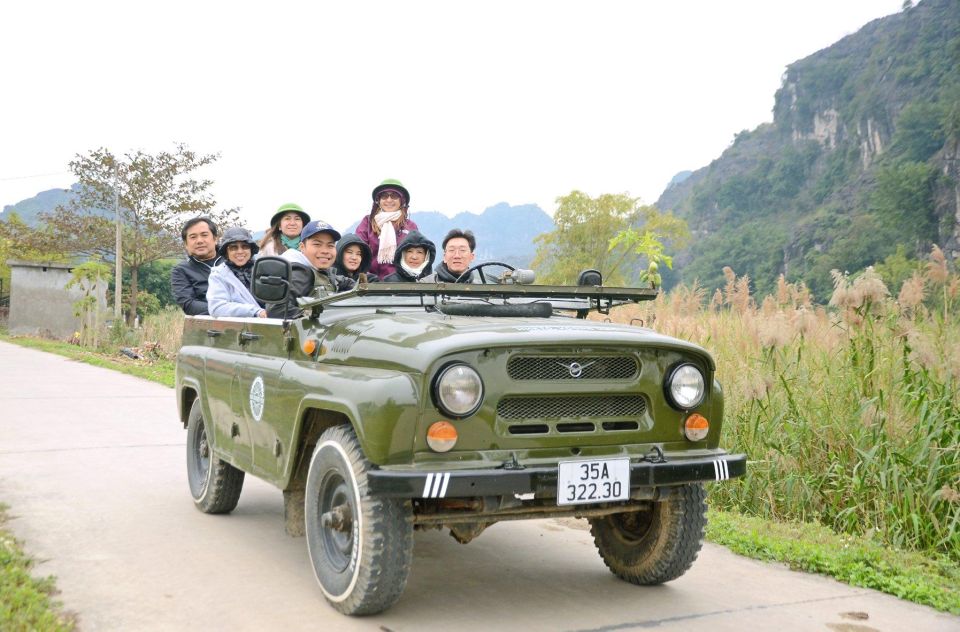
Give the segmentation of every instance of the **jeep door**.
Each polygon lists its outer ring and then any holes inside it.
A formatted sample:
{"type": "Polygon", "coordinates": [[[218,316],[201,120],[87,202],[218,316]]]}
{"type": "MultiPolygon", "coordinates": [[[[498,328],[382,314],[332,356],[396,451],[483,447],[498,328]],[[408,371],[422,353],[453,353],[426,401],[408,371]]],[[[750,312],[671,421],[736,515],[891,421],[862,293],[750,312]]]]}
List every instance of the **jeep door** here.
{"type": "Polygon", "coordinates": [[[280,384],[281,371],[289,356],[289,347],[292,341],[284,330],[281,319],[247,319],[240,336],[242,351],[236,364],[235,380],[238,403],[237,408],[251,453],[252,473],[269,480],[274,478],[280,462],[286,457],[286,448],[279,440],[276,423],[287,412],[280,384]]]}
{"type": "Polygon", "coordinates": [[[248,471],[252,464],[252,456],[244,421],[241,414],[237,380],[237,365],[241,351],[241,335],[244,330],[244,318],[223,318],[197,317],[205,319],[207,346],[204,373],[204,390],[209,412],[208,432],[212,432],[212,445],[222,458],[241,469],[248,471]]]}

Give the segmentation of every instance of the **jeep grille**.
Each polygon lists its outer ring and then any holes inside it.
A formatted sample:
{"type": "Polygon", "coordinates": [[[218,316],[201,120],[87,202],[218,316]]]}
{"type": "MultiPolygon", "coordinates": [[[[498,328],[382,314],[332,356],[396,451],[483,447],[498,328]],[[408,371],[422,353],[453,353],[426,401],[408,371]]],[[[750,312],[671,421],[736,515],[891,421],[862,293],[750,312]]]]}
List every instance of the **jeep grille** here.
{"type": "Polygon", "coordinates": [[[644,397],[640,395],[584,395],[578,396],[543,397],[505,397],[498,402],[497,413],[500,418],[506,420],[575,420],[589,422],[596,419],[625,418],[636,418],[645,414],[646,404],[644,397]]]}
{"type": "Polygon", "coordinates": [[[508,375],[515,380],[535,380],[544,381],[577,379],[586,380],[630,380],[637,375],[639,367],[636,359],[631,356],[594,356],[513,356],[508,363],[508,375]]]}

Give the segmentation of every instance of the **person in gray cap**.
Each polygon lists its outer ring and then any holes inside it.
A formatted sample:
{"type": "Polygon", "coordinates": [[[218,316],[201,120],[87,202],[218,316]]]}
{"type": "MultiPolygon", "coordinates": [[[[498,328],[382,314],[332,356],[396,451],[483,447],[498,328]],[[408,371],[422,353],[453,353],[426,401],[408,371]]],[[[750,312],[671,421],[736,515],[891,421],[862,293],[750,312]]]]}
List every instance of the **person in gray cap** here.
{"type": "Polygon", "coordinates": [[[217,252],[226,261],[214,267],[210,274],[206,296],[210,315],[216,317],[225,316],[256,317],[265,318],[268,312],[258,302],[250,291],[254,256],[260,250],[249,231],[240,227],[232,227],[225,231],[217,252]]]}

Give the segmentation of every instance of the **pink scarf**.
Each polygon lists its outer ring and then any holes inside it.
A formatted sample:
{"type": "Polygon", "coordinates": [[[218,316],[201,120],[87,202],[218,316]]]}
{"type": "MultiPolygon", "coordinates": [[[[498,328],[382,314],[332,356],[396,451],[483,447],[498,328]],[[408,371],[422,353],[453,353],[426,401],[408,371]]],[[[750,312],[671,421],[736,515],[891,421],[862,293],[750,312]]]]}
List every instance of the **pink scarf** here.
{"type": "Polygon", "coordinates": [[[379,245],[377,257],[378,263],[392,263],[396,252],[397,238],[393,222],[401,217],[401,211],[395,211],[391,213],[380,211],[373,217],[380,230],[379,245]]]}

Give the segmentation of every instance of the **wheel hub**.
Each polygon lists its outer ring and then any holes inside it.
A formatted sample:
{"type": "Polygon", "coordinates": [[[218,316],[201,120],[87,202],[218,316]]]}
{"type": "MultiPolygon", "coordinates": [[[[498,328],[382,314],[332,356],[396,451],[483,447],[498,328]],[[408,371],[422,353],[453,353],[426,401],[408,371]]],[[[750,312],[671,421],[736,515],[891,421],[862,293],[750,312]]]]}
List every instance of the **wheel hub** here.
{"type": "Polygon", "coordinates": [[[321,517],[321,525],[326,528],[341,532],[347,532],[351,530],[352,526],[352,512],[349,504],[341,504],[322,514],[321,517]]]}
{"type": "Polygon", "coordinates": [[[353,555],[354,543],[354,511],[352,489],[346,480],[336,472],[329,472],[321,485],[318,512],[319,521],[322,531],[320,535],[329,563],[340,572],[344,571],[349,565],[353,555]]]}

